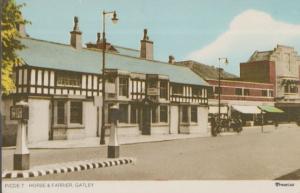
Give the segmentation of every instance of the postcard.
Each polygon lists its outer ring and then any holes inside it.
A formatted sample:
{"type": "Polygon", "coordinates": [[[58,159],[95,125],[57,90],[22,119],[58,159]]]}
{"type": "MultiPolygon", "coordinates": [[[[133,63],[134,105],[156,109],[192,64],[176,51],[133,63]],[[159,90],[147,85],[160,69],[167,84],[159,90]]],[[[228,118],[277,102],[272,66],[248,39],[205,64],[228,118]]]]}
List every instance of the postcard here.
{"type": "Polygon", "coordinates": [[[268,0],[264,1],[202,0],[174,1],[120,0],[1,0],[1,83],[2,189],[4,193],[29,192],[157,192],[300,192],[300,22],[299,2],[291,0],[287,1],[268,0]]]}

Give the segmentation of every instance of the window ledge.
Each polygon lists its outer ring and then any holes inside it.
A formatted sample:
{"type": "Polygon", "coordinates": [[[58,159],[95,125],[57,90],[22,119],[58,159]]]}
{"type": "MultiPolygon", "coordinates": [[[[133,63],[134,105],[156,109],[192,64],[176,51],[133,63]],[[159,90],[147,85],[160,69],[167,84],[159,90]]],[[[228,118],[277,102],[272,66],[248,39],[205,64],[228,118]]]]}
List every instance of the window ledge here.
{"type": "Polygon", "coordinates": [[[151,127],[152,126],[160,127],[169,126],[169,123],[165,122],[162,122],[158,123],[151,123],[151,127]]]}
{"type": "Polygon", "coordinates": [[[195,126],[199,124],[196,122],[190,122],[188,123],[180,123],[180,126],[195,126]]]}
{"type": "Polygon", "coordinates": [[[67,126],[67,129],[83,129],[84,127],[84,125],[80,124],[71,124],[67,126]]]}
{"type": "Polygon", "coordinates": [[[119,123],[118,122],[117,127],[124,127],[122,128],[131,127],[138,127],[138,124],[128,123],[119,123]]]}
{"type": "Polygon", "coordinates": [[[81,124],[73,124],[69,125],[63,124],[56,124],[58,125],[54,125],[53,128],[69,129],[83,129],[85,126],[81,124]]]}

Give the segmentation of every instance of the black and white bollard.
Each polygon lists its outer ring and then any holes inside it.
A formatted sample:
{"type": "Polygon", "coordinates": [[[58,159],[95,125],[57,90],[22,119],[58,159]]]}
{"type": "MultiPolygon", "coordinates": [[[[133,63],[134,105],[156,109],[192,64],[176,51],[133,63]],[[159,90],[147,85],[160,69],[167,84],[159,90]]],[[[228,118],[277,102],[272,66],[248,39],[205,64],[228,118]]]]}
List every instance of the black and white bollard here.
{"type": "Polygon", "coordinates": [[[112,121],[110,131],[110,135],[108,147],[108,158],[118,158],[120,154],[120,147],[118,142],[117,127],[117,123],[119,114],[119,110],[117,105],[115,105],[111,107],[111,115],[112,121]]]}
{"type": "Polygon", "coordinates": [[[28,170],[30,166],[30,156],[29,151],[27,147],[26,134],[26,129],[27,121],[29,118],[29,110],[28,103],[23,101],[18,102],[16,105],[11,107],[10,111],[10,116],[11,120],[18,120],[17,136],[16,143],[16,149],[14,153],[13,160],[13,169],[16,170],[28,170]]]}
{"type": "Polygon", "coordinates": [[[29,151],[27,147],[26,140],[26,125],[23,121],[19,121],[17,133],[16,149],[14,153],[14,160],[13,167],[14,165],[14,170],[28,170],[30,166],[30,155],[29,151]]]}

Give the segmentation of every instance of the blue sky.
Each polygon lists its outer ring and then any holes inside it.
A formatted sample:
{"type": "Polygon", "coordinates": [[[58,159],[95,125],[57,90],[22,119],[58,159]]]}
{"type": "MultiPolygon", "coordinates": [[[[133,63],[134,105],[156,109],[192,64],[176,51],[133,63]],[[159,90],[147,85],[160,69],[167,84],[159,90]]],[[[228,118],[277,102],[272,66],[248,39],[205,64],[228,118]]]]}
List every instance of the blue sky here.
{"type": "Polygon", "coordinates": [[[17,0],[18,3],[27,3],[23,10],[23,16],[33,24],[26,27],[30,36],[35,38],[65,43],[69,43],[69,33],[72,29],[74,16],[79,16],[80,29],[83,33],[83,42],[95,41],[97,32],[102,30],[101,11],[106,10],[116,10],[119,16],[119,23],[114,25],[107,19],[107,38],[109,42],[122,46],[139,49],[141,39],[144,28],[148,28],[149,37],[154,43],[154,57],[158,60],[167,61],[170,54],[174,55],[176,60],[192,59],[212,65],[216,65],[219,57],[228,56],[230,63],[225,69],[238,75],[239,71],[239,63],[247,60],[254,50],[272,50],[278,43],[293,46],[300,53],[300,1],[294,0],[189,0],[182,1],[164,0],[43,0],[17,0]],[[283,28],[279,33],[275,30],[283,28]]]}

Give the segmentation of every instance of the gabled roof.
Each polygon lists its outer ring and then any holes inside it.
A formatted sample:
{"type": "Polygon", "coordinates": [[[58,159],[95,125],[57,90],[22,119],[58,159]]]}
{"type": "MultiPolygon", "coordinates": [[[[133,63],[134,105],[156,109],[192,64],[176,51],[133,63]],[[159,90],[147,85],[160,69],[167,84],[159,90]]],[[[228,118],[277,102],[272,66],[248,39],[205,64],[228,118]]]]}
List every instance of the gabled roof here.
{"type": "MultiPolygon", "coordinates": [[[[193,71],[206,80],[211,79],[218,79],[218,68],[208,65],[197,62],[196,61],[188,60],[189,61],[184,61],[176,62],[176,64],[182,64],[190,67],[193,71]]],[[[239,77],[235,75],[227,72],[223,70],[222,72],[221,70],[221,75],[222,79],[235,79],[239,77]]]]}
{"type": "Polygon", "coordinates": [[[249,62],[262,61],[266,61],[270,60],[270,57],[273,52],[274,51],[255,51],[248,61],[249,62]]]}
{"type": "Polygon", "coordinates": [[[140,51],[135,49],[127,48],[115,45],[113,45],[121,55],[125,55],[135,57],[140,57],[140,51]]]}
{"type": "MultiPolygon", "coordinates": [[[[24,50],[18,51],[18,55],[22,58],[26,65],[53,69],[87,73],[101,73],[102,67],[102,53],[97,50],[93,50],[84,48],[80,49],[76,49],[68,45],[29,38],[22,38],[21,41],[26,47],[24,50]]],[[[209,84],[187,67],[178,66],[159,61],[147,60],[131,56],[111,53],[106,53],[106,69],[118,69],[130,72],[149,74],[156,74],[167,75],[171,82],[178,83],[209,86],[207,85],[209,84]]]]}

